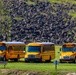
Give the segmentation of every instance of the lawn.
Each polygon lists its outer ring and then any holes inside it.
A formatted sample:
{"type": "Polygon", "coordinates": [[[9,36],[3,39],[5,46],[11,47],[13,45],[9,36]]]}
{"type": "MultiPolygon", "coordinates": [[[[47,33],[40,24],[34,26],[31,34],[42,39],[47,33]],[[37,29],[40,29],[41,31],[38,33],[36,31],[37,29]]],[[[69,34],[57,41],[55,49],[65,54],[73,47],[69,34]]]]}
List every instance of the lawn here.
{"type": "MultiPolygon", "coordinates": [[[[31,63],[19,62],[20,63],[15,62],[11,63],[11,62],[7,64],[6,67],[8,69],[15,69],[28,70],[32,70],[45,71],[55,71],[55,65],[52,63],[31,63]]],[[[58,71],[76,71],[76,64],[70,63],[66,63],[60,64],[59,62],[58,67],[58,71]]],[[[0,67],[1,68],[3,68],[2,64],[0,67]]]]}
{"type": "MultiPolygon", "coordinates": [[[[54,72],[55,70],[55,65],[52,63],[32,63],[18,62],[10,62],[6,65],[6,69],[14,69],[25,70],[38,71],[49,71],[54,72]]],[[[57,67],[57,70],[60,71],[74,71],[75,73],[76,69],[76,64],[70,63],[61,63],[63,64],[59,63],[57,67]]],[[[3,69],[4,68],[3,65],[0,65],[0,69],[3,69]]]]}

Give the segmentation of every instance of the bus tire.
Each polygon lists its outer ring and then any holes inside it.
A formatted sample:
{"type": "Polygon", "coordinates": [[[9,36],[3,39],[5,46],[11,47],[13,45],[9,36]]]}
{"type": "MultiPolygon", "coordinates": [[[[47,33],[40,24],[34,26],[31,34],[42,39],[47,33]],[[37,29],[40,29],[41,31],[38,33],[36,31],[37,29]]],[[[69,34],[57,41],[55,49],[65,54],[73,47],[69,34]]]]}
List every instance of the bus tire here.
{"type": "Polygon", "coordinates": [[[74,63],[76,63],[76,58],[75,56],[74,63]]]}
{"type": "Polygon", "coordinates": [[[20,56],[18,54],[17,58],[17,62],[19,62],[20,56]]]}
{"type": "Polygon", "coordinates": [[[42,59],[42,58],[41,56],[40,63],[43,62],[42,59]]]}
{"type": "Polygon", "coordinates": [[[51,62],[51,55],[49,60],[47,60],[45,61],[49,63],[50,62],[51,62]]]}
{"type": "Polygon", "coordinates": [[[63,63],[61,59],[60,62],[61,63],[63,63]]]}

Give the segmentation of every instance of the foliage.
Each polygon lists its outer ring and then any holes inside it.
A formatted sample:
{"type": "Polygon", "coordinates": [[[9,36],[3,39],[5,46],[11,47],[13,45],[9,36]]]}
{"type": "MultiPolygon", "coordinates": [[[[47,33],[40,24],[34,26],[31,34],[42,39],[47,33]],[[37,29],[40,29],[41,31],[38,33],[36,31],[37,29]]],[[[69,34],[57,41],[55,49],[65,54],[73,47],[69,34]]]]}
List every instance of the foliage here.
{"type": "Polygon", "coordinates": [[[76,0],[49,0],[52,4],[52,2],[55,3],[65,3],[70,2],[68,3],[76,4],[76,0]]]}
{"type": "Polygon", "coordinates": [[[7,40],[11,39],[9,38],[12,27],[11,26],[11,19],[9,15],[9,10],[7,10],[4,6],[4,2],[2,1],[0,1],[0,32],[4,38],[5,35],[7,35],[6,40],[7,40]]]}
{"type": "Polygon", "coordinates": [[[28,0],[25,2],[29,5],[33,4],[34,5],[36,3],[29,0],[28,0]]]}
{"type": "Polygon", "coordinates": [[[15,17],[14,19],[18,21],[22,20],[24,18],[20,17],[15,17]]]}

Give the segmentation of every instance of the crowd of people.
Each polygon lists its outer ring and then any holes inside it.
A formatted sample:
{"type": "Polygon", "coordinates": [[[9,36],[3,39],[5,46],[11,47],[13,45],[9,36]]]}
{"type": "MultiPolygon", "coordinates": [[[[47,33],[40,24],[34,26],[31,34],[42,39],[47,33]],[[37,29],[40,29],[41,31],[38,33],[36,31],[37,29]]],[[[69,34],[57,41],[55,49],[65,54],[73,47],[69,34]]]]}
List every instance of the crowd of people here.
{"type": "Polygon", "coordinates": [[[34,42],[54,42],[54,43],[59,45],[60,44],[67,42],[76,42],[76,18],[74,18],[70,15],[69,14],[70,11],[75,11],[76,13],[76,4],[72,4],[68,3],[64,4],[52,3],[45,1],[47,2],[41,2],[37,0],[29,0],[33,2],[35,1],[35,3],[33,4],[27,4],[27,2],[23,0],[10,0],[7,5],[5,3],[6,8],[10,9],[10,14],[9,14],[11,18],[12,24],[11,22],[12,27],[11,36],[10,34],[11,41],[22,41],[26,43],[32,42],[36,41],[34,42]]]}

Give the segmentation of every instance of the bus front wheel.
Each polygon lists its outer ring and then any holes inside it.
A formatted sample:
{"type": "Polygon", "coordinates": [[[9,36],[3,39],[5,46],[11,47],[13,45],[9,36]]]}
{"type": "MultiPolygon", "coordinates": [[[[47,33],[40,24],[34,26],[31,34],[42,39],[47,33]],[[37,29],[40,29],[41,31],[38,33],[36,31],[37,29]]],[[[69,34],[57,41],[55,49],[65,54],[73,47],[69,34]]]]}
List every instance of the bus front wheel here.
{"type": "Polygon", "coordinates": [[[74,63],[76,63],[76,57],[74,60],[74,63]]]}

